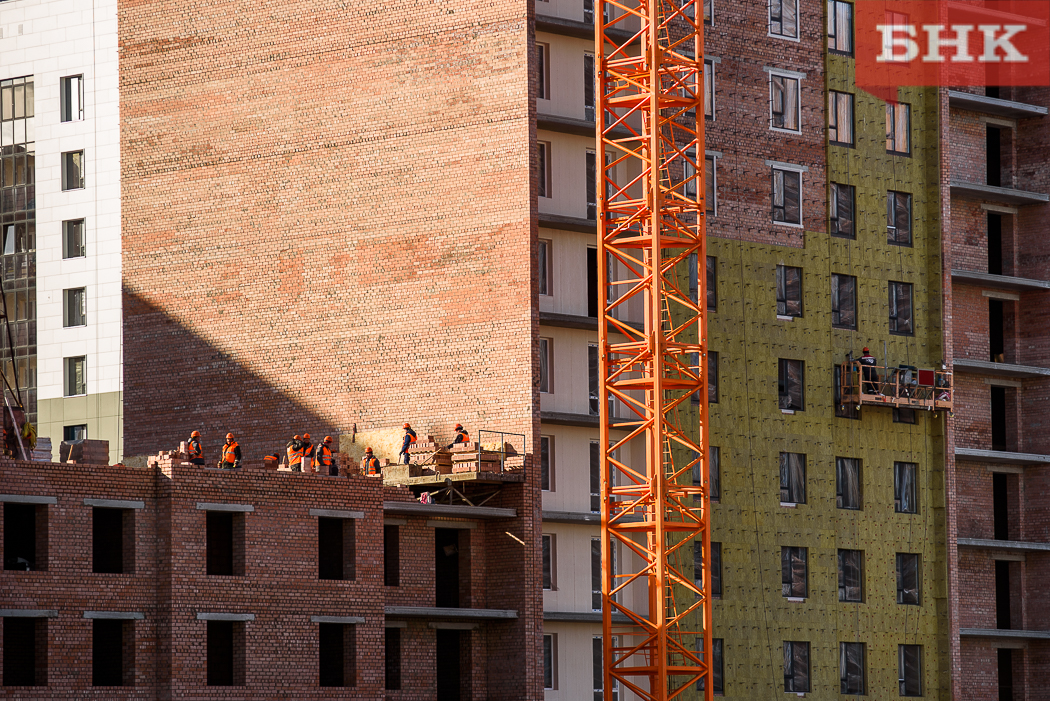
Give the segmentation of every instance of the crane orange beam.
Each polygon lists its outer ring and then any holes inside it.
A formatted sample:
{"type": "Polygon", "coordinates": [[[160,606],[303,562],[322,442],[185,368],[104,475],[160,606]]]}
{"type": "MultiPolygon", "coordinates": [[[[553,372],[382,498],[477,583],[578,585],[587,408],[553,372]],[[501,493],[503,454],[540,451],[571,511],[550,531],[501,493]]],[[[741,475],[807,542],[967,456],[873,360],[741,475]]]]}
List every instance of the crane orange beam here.
{"type": "Polygon", "coordinates": [[[703,679],[707,701],[714,695],[710,675],[711,630],[707,388],[705,275],[706,271],[703,106],[703,0],[598,0],[596,26],[599,172],[599,289],[604,292],[600,339],[602,582],[605,699],[611,701],[616,686],[650,701],[665,701],[679,697],[703,679]],[[702,548],[703,576],[699,587],[692,577],[694,543],[702,548]],[[694,423],[693,398],[699,396],[699,431],[694,423]],[[689,267],[695,266],[697,283],[691,295],[689,267]],[[613,613],[625,614],[629,623],[613,625],[613,613]],[[694,471],[702,478],[694,485],[694,471]]]}

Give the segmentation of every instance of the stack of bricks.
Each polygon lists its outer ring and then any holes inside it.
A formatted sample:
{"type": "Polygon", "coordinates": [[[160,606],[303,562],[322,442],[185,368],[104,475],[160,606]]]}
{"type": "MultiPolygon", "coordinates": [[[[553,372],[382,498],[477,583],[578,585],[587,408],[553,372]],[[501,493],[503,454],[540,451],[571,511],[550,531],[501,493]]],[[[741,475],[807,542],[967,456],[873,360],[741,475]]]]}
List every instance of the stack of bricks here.
{"type": "Polygon", "coordinates": [[[432,470],[437,473],[446,474],[453,472],[452,457],[444,447],[435,442],[433,436],[427,435],[425,441],[418,441],[409,448],[409,464],[415,468],[410,471],[411,476],[422,476],[424,470],[432,470]]]}
{"type": "Polygon", "coordinates": [[[109,464],[109,441],[103,440],[83,439],[78,441],[68,442],[62,442],[60,446],[60,456],[62,462],[69,462],[77,464],[91,464],[100,465],[109,464]]]}
{"type": "Polygon", "coordinates": [[[30,460],[36,462],[52,462],[52,445],[50,437],[39,437],[38,435],[35,447],[34,447],[30,456],[30,460]]]}

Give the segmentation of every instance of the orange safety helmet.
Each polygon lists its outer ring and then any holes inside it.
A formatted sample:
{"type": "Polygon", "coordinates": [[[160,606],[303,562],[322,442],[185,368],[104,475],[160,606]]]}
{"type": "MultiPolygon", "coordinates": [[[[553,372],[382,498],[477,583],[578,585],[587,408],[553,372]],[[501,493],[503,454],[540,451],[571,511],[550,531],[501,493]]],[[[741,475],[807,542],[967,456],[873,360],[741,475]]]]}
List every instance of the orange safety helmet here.
{"type": "Polygon", "coordinates": [[[299,440],[302,438],[297,434],[293,436],[293,440],[299,440]]]}
{"type": "Polygon", "coordinates": [[[411,428],[410,424],[406,422],[406,423],[403,424],[403,428],[407,429],[411,428]]]}
{"type": "Polygon", "coordinates": [[[303,440],[307,441],[311,440],[310,434],[308,433],[304,433],[303,436],[303,440]]]}
{"type": "Polygon", "coordinates": [[[234,440],[234,436],[232,433],[228,433],[226,436],[226,440],[230,441],[234,440]]]}
{"type": "Polygon", "coordinates": [[[462,424],[457,423],[454,428],[456,429],[454,430],[459,430],[463,428],[462,424]]]}
{"type": "Polygon", "coordinates": [[[332,442],[332,440],[331,436],[325,436],[324,440],[323,438],[323,443],[327,444],[332,442]]]}
{"type": "Polygon", "coordinates": [[[198,430],[194,430],[191,434],[191,438],[199,438],[201,435],[199,431],[198,430]]]}
{"type": "Polygon", "coordinates": [[[367,454],[371,454],[373,451],[371,447],[366,447],[365,451],[367,454]]]}

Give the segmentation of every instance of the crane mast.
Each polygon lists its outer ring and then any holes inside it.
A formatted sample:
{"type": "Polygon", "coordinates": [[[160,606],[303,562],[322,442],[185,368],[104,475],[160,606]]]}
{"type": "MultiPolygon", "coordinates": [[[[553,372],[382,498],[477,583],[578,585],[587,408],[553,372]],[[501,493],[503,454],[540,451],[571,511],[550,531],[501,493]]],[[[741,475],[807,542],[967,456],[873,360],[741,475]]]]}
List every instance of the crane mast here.
{"type": "Polygon", "coordinates": [[[601,448],[602,596],[605,699],[611,701],[616,687],[649,701],[664,701],[686,696],[703,679],[704,699],[712,700],[709,501],[705,275],[706,271],[705,222],[703,0],[597,0],[596,40],[599,183],[598,272],[601,318],[599,325],[601,448]],[[701,548],[702,576],[699,585],[693,578],[693,547],[701,548]]]}

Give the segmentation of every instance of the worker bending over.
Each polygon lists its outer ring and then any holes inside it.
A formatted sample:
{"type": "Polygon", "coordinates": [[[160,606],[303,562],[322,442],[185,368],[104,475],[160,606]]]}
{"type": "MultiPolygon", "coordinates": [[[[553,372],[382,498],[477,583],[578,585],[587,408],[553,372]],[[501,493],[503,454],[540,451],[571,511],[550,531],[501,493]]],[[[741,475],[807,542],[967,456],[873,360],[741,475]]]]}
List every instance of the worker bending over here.
{"type": "Polygon", "coordinates": [[[304,455],[304,445],[300,436],[296,434],[291,441],[287,444],[287,457],[289,466],[292,471],[302,472],[302,459],[304,455]]]}
{"type": "Polygon", "coordinates": [[[445,447],[448,449],[452,448],[455,445],[469,442],[469,435],[462,425],[458,423],[455,426],[456,436],[452,443],[445,447]]]}
{"type": "Polygon", "coordinates": [[[195,429],[191,434],[188,443],[188,454],[189,460],[192,464],[204,466],[205,462],[203,455],[203,449],[200,440],[201,433],[195,429]]]}
{"type": "Polygon", "coordinates": [[[222,458],[219,465],[220,469],[233,469],[241,467],[242,454],[238,443],[234,440],[234,436],[231,432],[226,435],[226,441],[223,447],[222,454],[222,458]]]}
{"type": "Polygon", "coordinates": [[[364,456],[362,460],[362,474],[369,476],[377,476],[381,474],[381,469],[379,465],[378,459],[375,458],[371,447],[366,447],[364,456]]]}
{"type": "Polygon", "coordinates": [[[406,422],[403,425],[405,432],[401,449],[399,455],[400,461],[404,464],[409,464],[409,455],[408,451],[412,444],[417,441],[417,436],[415,431],[411,428],[410,424],[406,422]]]}
{"type": "Polygon", "coordinates": [[[328,476],[338,476],[338,468],[334,459],[334,455],[331,447],[332,441],[331,436],[325,436],[322,443],[317,446],[316,451],[316,463],[317,471],[323,474],[327,472],[328,476]]]}

